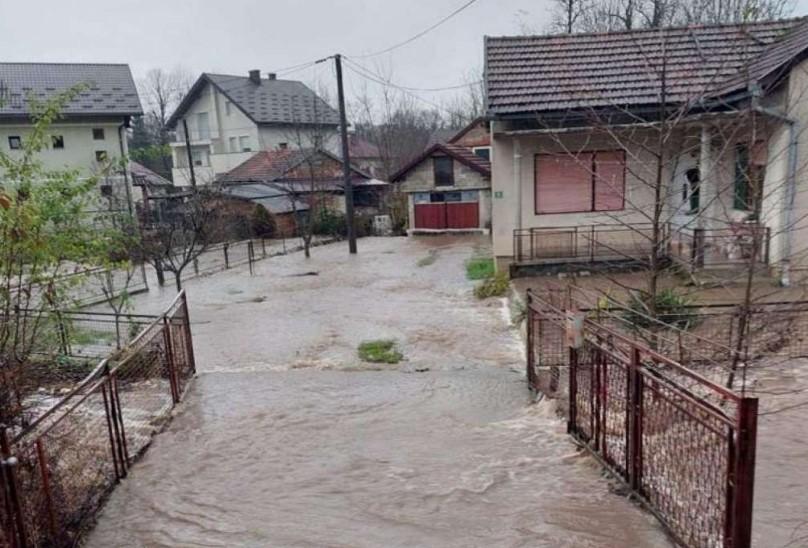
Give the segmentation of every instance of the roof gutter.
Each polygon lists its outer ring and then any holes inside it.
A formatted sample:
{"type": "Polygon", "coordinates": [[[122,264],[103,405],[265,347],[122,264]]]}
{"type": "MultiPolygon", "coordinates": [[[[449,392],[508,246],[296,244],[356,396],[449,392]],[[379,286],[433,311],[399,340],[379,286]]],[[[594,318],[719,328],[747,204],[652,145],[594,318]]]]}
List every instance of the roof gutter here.
{"type": "Polygon", "coordinates": [[[759,113],[787,124],[789,128],[789,140],[787,164],[786,186],[783,206],[781,210],[782,231],[784,240],[783,244],[782,265],[780,282],[782,286],[787,287],[791,285],[790,272],[792,241],[792,227],[795,195],[799,128],[799,124],[797,120],[778,110],[761,105],[762,90],[757,84],[751,84],[750,89],[752,100],[752,110],[759,113]]]}

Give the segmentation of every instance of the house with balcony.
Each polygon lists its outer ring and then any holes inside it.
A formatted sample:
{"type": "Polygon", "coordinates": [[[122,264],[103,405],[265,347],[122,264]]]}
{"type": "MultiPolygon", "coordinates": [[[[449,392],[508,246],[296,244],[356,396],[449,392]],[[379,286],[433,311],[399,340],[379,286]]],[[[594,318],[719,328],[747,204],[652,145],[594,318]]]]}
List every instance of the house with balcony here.
{"type": "Polygon", "coordinates": [[[133,185],[128,162],[122,165],[117,160],[128,157],[126,133],[132,117],[144,114],[129,66],[124,64],[71,63],[0,63],[0,150],[9,155],[21,154],[24,143],[33,130],[31,115],[32,101],[40,103],[81,85],[75,96],[63,107],[60,117],[51,124],[44,148],[37,156],[45,170],[77,170],[82,177],[100,176],[99,189],[105,196],[133,204],[140,200],[140,190],[133,185]]]}
{"type": "Polygon", "coordinates": [[[512,273],[552,264],[642,262],[654,253],[692,268],[732,268],[754,261],[779,273],[783,283],[789,283],[795,270],[808,268],[808,140],[800,135],[808,122],[808,22],[805,18],[732,25],[711,25],[573,35],[485,37],[485,82],[488,114],[492,121],[492,239],[499,266],[509,265],[512,273]]]}
{"type": "Polygon", "coordinates": [[[190,185],[192,171],[197,184],[209,184],[249,159],[258,151],[315,147],[337,151],[339,146],[338,132],[339,118],[338,113],[308,87],[299,81],[278,79],[272,72],[264,79],[257,69],[244,76],[202,73],[168,121],[168,127],[174,130],[175,140],[171,143],[173,162],[172,176],[176,185],[183,186],[190,185]]]}

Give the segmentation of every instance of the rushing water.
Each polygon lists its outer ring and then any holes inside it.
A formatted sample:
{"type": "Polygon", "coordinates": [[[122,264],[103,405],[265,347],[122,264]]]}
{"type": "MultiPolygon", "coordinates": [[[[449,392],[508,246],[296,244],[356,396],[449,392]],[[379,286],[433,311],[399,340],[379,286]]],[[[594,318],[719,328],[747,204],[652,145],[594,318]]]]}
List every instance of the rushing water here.
{"type": "MultiPolygon", "coordinates": [[[[463,262],[481,241],[472,239],[459,243],[434,237],[420,242],[402,239],[361,239],[359,257],[348,257],[343,245],[314,249],[311,262],[297,255],[262,262],[253,279],[243,269],[192,282],[188,286],[200,374],[176,419],[112,496],[88,541],[88,546],[374,546],[393,547],[429,546],[670,547],[655,520],[623,497],[612,492],[596,464],[576,451],[548,403],[532,403],[521,372],[523,363],[518,336],[507,324],[500,300],[478,303],[470,295],[471,284],[464,279],[463,262]],[[364,339],[397,338],[407,359],[397,366],[367,367],[356,361],[356,345],[364,339]],[[415,264],[430,253],[436,253],[434,264],[415,264]]],[[[157,307],[161,296],[152,294],[138,304],[141,310],[157,307]]]]}

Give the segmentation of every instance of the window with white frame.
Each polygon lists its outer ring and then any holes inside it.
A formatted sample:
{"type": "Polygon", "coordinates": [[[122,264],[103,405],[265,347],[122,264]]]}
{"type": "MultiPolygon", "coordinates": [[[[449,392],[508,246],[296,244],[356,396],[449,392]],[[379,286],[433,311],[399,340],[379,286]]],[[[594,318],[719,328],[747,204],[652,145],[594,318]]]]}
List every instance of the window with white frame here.
{"type": "Polygon", "coordinates": [[[472,147],[472,151],[475,155],[484,159],[490,162],[490,158],[491,146],[485,146],[483,147],[472,147]]]}
{"type": "Polygon", "coordinates": [[[205,112],[201,112],[196,115],[198,138],[202,140],[210,139],[209,113],[205,112]]]}
{"type": "Polygon", "coordinates": [[[229,137],[228,141],[229,143],[229,152],[233,153],[238,152],[240,151],[238,147],[238,141],[237,137],[229,137]]]}
{"type": "Polygon", "coordinates": [[[9,148],[12,150],[18,150],[22,148],[22,140],[20,136],[9,136],[8,138],[9,148]]]}
{"type": "Polygon", "coordinates": [[[239,139],[239,145],[242,152],[247,152],[251,151],[250,139],[249,136],[240,136],[239,139]]]}
{"type": "Polygon", "coordinates": [[[230,116],[231,114],[232,105],[231,101],[227,100],[225,102],[225,112],[227,116],[230,116]]]}

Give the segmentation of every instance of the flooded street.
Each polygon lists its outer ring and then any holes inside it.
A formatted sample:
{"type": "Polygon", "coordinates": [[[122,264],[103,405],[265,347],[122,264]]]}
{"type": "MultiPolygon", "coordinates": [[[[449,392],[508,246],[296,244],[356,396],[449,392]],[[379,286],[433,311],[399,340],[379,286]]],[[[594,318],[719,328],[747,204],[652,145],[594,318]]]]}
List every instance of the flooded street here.
{"type": "MultiPolygon", "coordinates": [[[[548,403],[532,404],[523,377],[523,359],[518,332],[509,328],[502,300],[475,301],[462,265],[485,240],[435,237],[423,239],[360,239],[358,257],[349,257],[344,243],[315,248],[309,261],[297,254],[261,261],[252,278],[245,267],[187,282],[199,375],[173,423],[113,494],[87,540],[87,546],[458,547],[671,547],[655,520],[626,499],[611,492],[595,462],[578,454],[548,403]],[[406,359],[398,365],[371,366],[358,361],[355,348],[362,340],[396,338],[406,359]]],[[[156,293],[137,297],[137,312],[158,311],[169,295],[156,293]]]]}

